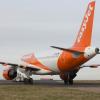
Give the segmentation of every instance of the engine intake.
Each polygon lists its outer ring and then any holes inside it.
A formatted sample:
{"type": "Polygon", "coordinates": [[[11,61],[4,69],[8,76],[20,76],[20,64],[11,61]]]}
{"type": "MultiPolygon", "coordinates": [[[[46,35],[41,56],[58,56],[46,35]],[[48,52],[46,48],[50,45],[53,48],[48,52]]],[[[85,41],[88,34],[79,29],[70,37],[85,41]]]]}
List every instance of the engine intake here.
{"type": "Polygon", "coordinates": [[[4,70],[3,75],[3,77],[7,80],[13,80],[17,75],[17,71],[15,69],[11,68],[10,69],[4,70]]]}

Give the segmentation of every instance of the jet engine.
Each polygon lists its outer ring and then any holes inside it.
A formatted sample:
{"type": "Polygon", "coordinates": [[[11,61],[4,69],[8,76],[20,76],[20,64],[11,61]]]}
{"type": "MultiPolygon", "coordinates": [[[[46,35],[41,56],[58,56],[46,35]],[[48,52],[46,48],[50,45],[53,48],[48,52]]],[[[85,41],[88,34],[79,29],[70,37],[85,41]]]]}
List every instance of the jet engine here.
{"type": "Polygon", "coordinates": [[[17,71],[15,69],[11,68],[9,69],[7,69],[3,71],[3,77],[7,80],[12,80],[17,77],[17,71]]]}

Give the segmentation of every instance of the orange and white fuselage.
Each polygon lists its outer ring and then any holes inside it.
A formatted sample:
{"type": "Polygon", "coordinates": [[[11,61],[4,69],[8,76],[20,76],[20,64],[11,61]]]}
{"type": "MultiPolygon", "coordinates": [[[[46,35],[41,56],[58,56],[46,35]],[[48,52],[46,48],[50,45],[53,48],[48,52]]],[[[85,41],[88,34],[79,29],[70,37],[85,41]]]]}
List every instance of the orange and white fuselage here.
{"type": "Polygon", "coordinates": [[[73,70],[75,69],[79,69],[80,66],[89,60],[93,57],[99,52],[95,50],[99,48],[92,47],[88,47],[84,49],[86,50],[84,51],[85,53],[80,55],[76,54],[72,53],[74,54],[64,51],[62,53],[62,51],[58,53],[59,52],[55,53],[54,54],[54,55],[42,57],[37,57],[37,59],[34,55],[34,54],[25,55],[23,59],[22,60],[32,65],[37,68],[40,68],[41,70],[34,72],[33,73],[33,74],[44,75],[56,75],[62,73],[68,72],[73,70]]]}

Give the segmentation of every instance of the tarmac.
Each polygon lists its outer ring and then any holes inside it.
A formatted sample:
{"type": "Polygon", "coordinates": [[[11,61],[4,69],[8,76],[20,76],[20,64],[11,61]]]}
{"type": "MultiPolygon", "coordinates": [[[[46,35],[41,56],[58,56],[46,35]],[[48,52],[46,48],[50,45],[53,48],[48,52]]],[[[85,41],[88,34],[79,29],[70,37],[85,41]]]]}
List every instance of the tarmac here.
{"type": "MultiPolygon", "coordinates": [[[[66,87],[64,88],[68,87],[66,88],[76,89],[84,91],[93,92],[100,93],[100,81],[96,81],[90,80],[92,81],[86,80],[77,80],[79,81],[75,80],[73,85],[64,85],[64,82],[60,80],[34,80],[34,82],[33,86],[40,86],[55,87],[66,87]]],[[[22,82],[18,82],[5,80],[0,80],[0,85],[26,85],[22,82]]]]}

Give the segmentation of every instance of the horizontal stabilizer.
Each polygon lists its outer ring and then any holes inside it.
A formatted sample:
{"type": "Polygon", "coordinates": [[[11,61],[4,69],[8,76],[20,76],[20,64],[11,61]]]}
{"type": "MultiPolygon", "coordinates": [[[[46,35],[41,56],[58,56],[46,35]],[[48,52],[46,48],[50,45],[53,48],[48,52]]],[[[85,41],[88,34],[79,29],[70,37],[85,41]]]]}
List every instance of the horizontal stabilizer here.
{"type": "Polygon", "coordinates": [[[53,48],[65,51],[72,53],[75,53],[84,54],[84,52],[79,51],[71,49],[63,48],[54,46],[50,46],[53,48]]]}

